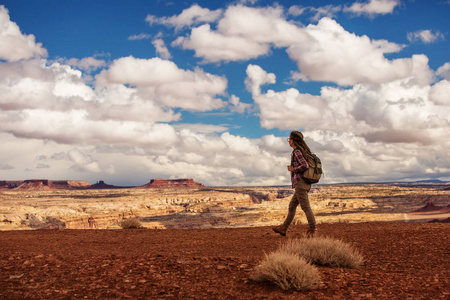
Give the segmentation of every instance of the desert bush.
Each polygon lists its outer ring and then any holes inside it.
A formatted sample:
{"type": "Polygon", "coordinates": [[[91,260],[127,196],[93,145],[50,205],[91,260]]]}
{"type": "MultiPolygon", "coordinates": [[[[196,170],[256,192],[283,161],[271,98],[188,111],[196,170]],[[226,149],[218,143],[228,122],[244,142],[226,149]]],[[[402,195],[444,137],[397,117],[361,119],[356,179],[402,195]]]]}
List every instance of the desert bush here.
{"type": "Polygon", "coordinates": [[[269,281],[275,283],[284,290],[294,289],[299,290],[310,290],[315,288],[318,284],[320,280],[319,272],[316,267],[310,264],[304,259],[294,254],[278,251],[266,255],[265,259],[256,267],[251,278],[256,281],[261,282],[269,281]]]}
{"type": "Polygon", "coordinates": [[[278,251],[294,254],[304,258],[307,262],[318,265],[323,266],[350,268],[358,268],[364,261],[363,256],[355,249],[348,244],[341,241],[326,237],[318,237],[314,238],[292,239],[281,245],[278,251]]]}
{"type": "Polygon", "coordinates": [[[137,218],[133,218],[131,219],[127,219],[123,220],[120,224],[120,226],[122,229],[126,229],[141,228],[142,226],[140,222],[137,218]]]}

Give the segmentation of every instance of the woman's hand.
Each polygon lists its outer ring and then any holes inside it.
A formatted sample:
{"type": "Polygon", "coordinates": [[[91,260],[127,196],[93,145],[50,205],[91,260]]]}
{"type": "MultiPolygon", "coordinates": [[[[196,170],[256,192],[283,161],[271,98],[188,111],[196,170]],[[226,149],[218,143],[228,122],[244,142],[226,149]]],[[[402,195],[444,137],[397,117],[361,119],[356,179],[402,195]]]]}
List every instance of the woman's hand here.
{"type": "Polygon", "coordinates": [[[289,165],[290,166],[287,166],[288,171],[293,172],[293,166],[289,165]]]}

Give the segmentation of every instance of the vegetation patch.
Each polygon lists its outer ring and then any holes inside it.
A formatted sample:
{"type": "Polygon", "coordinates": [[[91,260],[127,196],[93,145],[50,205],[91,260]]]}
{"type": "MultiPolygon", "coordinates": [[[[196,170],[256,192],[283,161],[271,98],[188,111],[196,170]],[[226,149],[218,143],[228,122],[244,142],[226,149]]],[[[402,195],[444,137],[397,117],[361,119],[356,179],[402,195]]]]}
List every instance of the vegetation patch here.
{"type": "Polygon", "coordinates": [[[311,290],[317,287],[320,281],[319,271],[315,265],[322,266],[345,268],[358,268],[364,261],[363,256],[355,249],[348,244],[341,241],[325,237],[312,238],[292,239],[281,245],[278,250],[265,256],[265,258],[255,269],[251,279],[260,282],[270,282],[274,283],[284,290],[311,290]]]}
{"type": "Polygon", "coordinates": [[[126,219],[121,222],[120,223],[120,227],[123,229],[131,229],[142,228],[142,225],[140,221],[136,218],[131,218],[133,219],[126,219]]]}
{"type": "Polygon", "coordinates": [[[350,245],[342,241],[326,237],[313,238],[295,239],[289,240],[284,244],[280,246],[279,251],[294,254],[304,258],[304,259],[310,263],[321,266],[337,267],[342,268],[358,268],[363,263],[364,259],[360,253],[350,245]]]}
{"type": "Polygon", "coordinates": [[[310,290],[316,288],[320,281],[320,276],[316,267],[310,264],[304,259],[297,255],[281,251],[277,251],[266,255],[265,259],[256,267],[252,279],[259,282],[272,282],[274,283],[284,290],[296,289],[297,290],[310,290]]]}

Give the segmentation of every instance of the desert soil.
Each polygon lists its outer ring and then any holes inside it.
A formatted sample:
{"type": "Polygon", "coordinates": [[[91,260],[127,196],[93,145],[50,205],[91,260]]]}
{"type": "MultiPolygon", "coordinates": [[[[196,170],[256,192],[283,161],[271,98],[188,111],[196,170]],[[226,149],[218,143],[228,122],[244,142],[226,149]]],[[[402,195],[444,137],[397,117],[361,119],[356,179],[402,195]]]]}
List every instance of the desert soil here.
{"type": "Polygon", "coordinates": [[[289,238],[301,238],[306,229],[305,225],[292,226],[286,238],[274,234],[269,227],[214,229],[170,229],[162,230],[140,229],[116,230],[54,230],[8,231],[0,232],[0,299],[164,299],[168,298],[177,299],[450,299],[450,225],[446,223],[415,223],[374,222],[358,223],[319,224],[319,234],[345,241],[360,251],[366,259],[359,269],[348,269],[320,267],[321,283],[317,289],[310,291],[283,291],[274,284],[253,282],[250,278],[254,268],[263,258],[266,253],[276,250],[278,246],[289,238]]]}

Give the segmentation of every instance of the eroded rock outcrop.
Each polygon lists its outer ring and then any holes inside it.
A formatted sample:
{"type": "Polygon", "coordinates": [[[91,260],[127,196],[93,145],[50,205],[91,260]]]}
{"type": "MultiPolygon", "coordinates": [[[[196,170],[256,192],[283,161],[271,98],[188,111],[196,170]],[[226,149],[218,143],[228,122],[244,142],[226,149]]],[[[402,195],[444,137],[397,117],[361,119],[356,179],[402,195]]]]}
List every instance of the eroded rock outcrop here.
{"type": "Polygon", "coordinates": [[[436,206],[434,203],[434,201],[428,201],[425,206],[419,209],[412,211],[412,213],[427,212],[450,212],[450,205],[446,206],[448,207],[436,206]]]}
{"type": "Polygon", "coordinates": [[[282,189],[281,190],[271,191],[263,191],[250,192],[248,193],[252,199],[254,203],[258,204],[263,202],[264,201],[275,201],[278,199],[287,198],[285,197],[290,197],[294,194],[294,190],[282,189]]]}
{"type": "MultiPolygon", "coordinates": [[[[293,190],[286,187],[230,187],[208,188],[187,188],[197,186],[193,180],[154,180],[149,183],[153,188],[133,188],[117,190],[101,189],[82,189],[4,190],[0,191],[0,230],[49,228],[92,229],[121,228],[117,225],[125,218],[139,218],[143,226],[149,228],[199,228],[222,227],[267,226],[282,222],[286,216],[293,190]],[[180,188],[166,188],[175,186],[180,188]]],[[[448,191],[438,190],[434,188],[400,187],[389,185],[335,185],[323,186],[319,185],[313,187],[310,193],[310,202],[318,223],[383,221],[404,220],[409,222],[421,219],[448,218],[450,208],[448,191]],[[440,207],[448,211],[408,213],[423,207],[426,201],[433,201],[433,205],[440,207]]],[[[295,219],[295,224],[306,223],[306,219],[300,208],[295,219]]],[[[37,182],[39,186],[49,186],[52,182],[37,182]]]]}
{"type": "Polygon", "coordinates": [[[202,188],[206,187],[202,184],[196,182],[192,179],[187,178],[189,179],[173,179],[169,180],[163,179],[152,179],[149,183],[142,186],[139,188],[202,188]]]}

